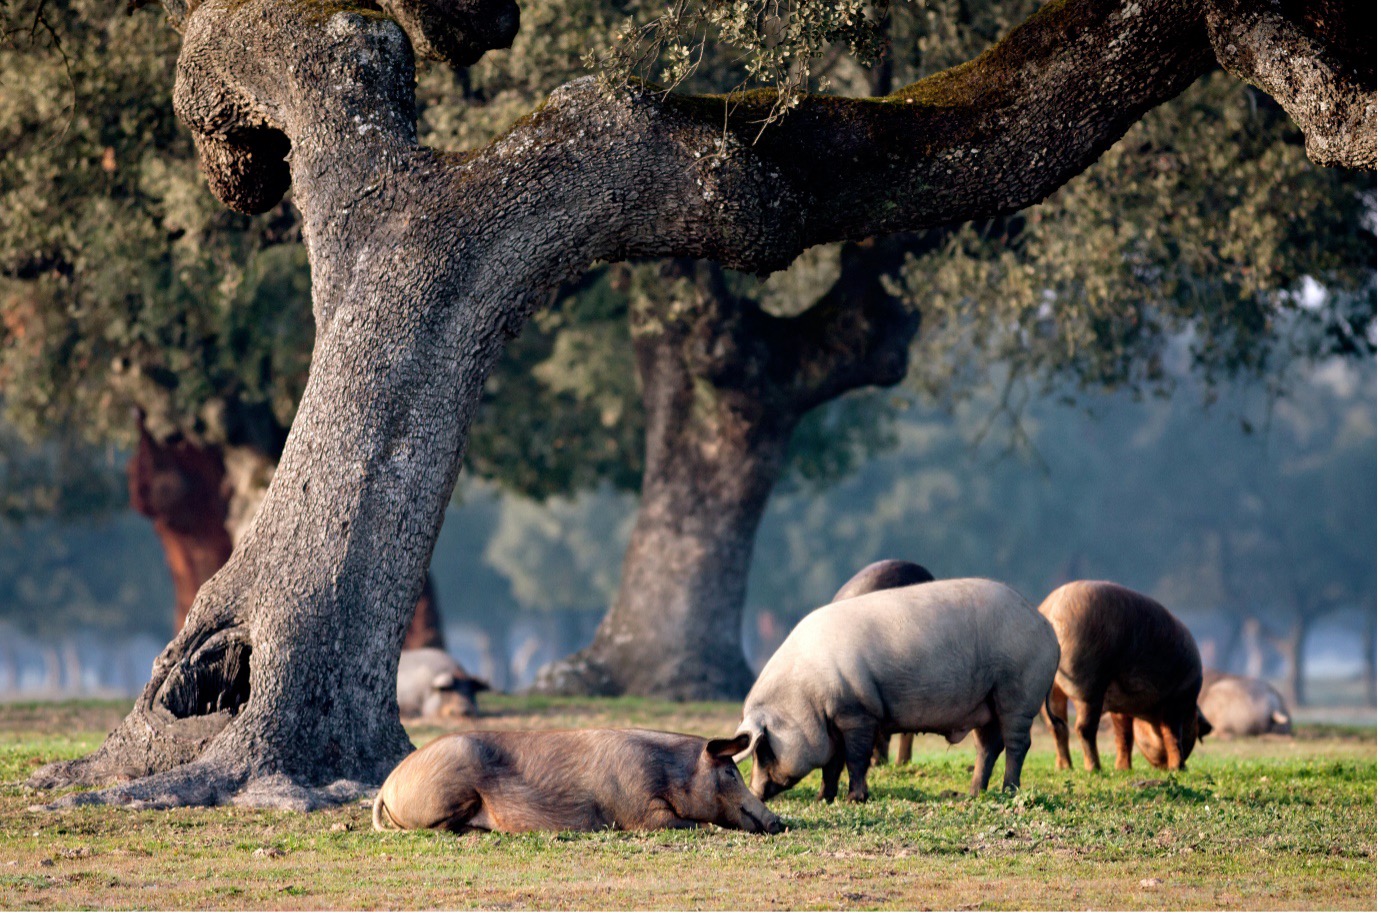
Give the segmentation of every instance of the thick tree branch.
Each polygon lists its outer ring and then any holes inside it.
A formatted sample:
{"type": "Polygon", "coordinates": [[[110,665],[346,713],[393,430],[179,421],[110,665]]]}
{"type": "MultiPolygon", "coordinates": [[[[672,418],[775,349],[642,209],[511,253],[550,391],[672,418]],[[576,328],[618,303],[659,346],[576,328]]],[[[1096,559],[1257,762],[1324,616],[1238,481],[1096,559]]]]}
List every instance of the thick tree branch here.
{"type": "Polygon", "coordinates": [[[1376,96],[1375,45],[1365,49],[1354,44],[1359,36],[1375,36],[1375,5],[1335,0],[1283,3],[1278,0],[1209,0],[1206,21],[1218,60],[1226,70],[1255,85],[1276,100],[1305,133],[1307,155],[1318,165],[1376,169],[1376,96]]]}
{"type": "Polygon", "coordinates": [[[888,284],[902,265],[908,246],[898,237],[846,244],[841,253],[841,277],[811,309],[792,319],[780,319],[774,334],[780,340],[793,341],[791,389],[798,406],[803,412],[859,387],[898,385],[906,375],[911,342],[920,324],[920,316],[889,291],[888,284]]]}

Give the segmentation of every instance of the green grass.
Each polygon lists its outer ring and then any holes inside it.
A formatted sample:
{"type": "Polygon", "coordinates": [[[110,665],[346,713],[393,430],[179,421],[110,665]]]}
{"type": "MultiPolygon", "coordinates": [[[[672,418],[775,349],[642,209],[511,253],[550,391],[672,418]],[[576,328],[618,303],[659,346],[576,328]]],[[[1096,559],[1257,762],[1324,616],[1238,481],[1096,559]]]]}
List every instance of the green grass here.
{"type": "MultiPolygon", "coordinates": [[[[920,738],[917,764],[872,770],[873,800],[864,806],[817,803],[818,774],[771,804],[791,828],[775,838],[714,830],[517,836],[371,832],[368,807],[354,805],[305,815],[228,809],[143,812],[97,808],[31,813],[27,807],[53,797],[19,784],[39,763],[92,750],[125,709],[124,703],[0,705],[0,909],[60,908],[241,909],[343,908],[712,909],[1015,909],[1372,909],[1376,908],[1376,729],[1310,727],[1294,739],[1214,741],[1195,751],[1188,772],[1168,777],[1138,760],[1132,773],[1057,773],[1050,739],[1038,729],[1018,796],[966,797],[973,747],[920,738]]],[[[725,735],[737,723],[734,705],[485,698],[488,728],[634,724],[725,735]]],[[[422,742],[440,731],[418,727],[413,738],[422,742]]]]}

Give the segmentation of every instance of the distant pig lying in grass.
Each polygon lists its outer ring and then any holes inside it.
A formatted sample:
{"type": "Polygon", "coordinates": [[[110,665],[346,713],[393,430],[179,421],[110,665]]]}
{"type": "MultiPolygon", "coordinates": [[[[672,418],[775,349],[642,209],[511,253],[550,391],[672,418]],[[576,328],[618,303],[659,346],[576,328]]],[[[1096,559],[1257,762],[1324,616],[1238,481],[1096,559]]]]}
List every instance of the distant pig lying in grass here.
{"type": "Polygon", "coordinates": [[[1250,736],[1273,733],[1287,735],[1292,732],[1292,722],[1283,697],[1267,682],[1262,679],[1228,674],[1210,669],[1204,671],[1204,681],[1199,698],[1199,706],[1205,718],[1212,724],[1214,731],[1223,736],[1250,736]]]}
{"type": "Polygon", "coordinates": [[[694,827],[705,824],[757,833],[779,833],[783,823],[749,792],[732,758],[748,746],[748,737],[707,741],[699,737],[638,729],[589,729],[557,731],[470,732],[440,737],[405,758],[383,783],[373,806],[375,829],[442,829],[457,832],[476,830],[508,832],[617,829],[646,830],[694,827]]]}
{"type": "Polygon", "coordinates": [[[397,699],[401,717],[443,718],[474,717],[479,715],[475,695],[490,688],[485,681],[470,676],[461,665],[443,650],[434,648],[403,650],[400,656],[397,679],[397,699]]]}
{"type": "Polygon", "coordinates": [[[820,798],[830,802],[836,796],[841,771],[849,769],[849,801],[863,802],[868,798],[866,775],[878,731],[939,733],[955,744],[977,728],[980,746],[970,790],[975,795],[987,788],[998,754],[1007,753],[1003,789],[1016,789],[1030,741],[1030,727],[1050,689],[1059,660],[1059,646],[1049,624],[1019,594],[1001,583],[977,578],[944,580],[876,591],[824,606],[803,618],[769,660],[746,699],[739,734],[751,737],[752,792],[765,800],[795,784],[815,768],[824,768],[820,798]]]}

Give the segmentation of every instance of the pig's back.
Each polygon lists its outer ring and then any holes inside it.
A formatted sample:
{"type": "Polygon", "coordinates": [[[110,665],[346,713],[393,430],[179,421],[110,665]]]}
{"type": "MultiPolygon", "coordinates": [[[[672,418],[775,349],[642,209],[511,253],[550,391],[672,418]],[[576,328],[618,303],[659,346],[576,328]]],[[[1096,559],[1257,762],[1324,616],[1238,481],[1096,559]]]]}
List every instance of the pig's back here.
{"type": "Polygon", "coordinates": [[[1201,683],[1202,669],[1197,646],[1187,627],[1153,598],[1112,582],[1083,580],[1067,583],[1050,594],[1040,606],[1040,613],[1048,619],[1058,637],[1062,656],[1059,670],[1074,683],[1082,684],[1112,679],[1111,694],[1134,696],[1142,694],[1168,696],[1191,686],[1197,678],[1201,683]]]}
{"type": "Polygon", "coordinates": [[[987,692],[992,680],[1022,675],[1032,655],[1051,655],[1051,670],[1059,652],[1052,631],[1033,606],[1012,589],[992,580],[973,578],[936,581],[871,593],[824,606],[802,619],[764,668],[752,693],[771,691],[776,681],[788,681],[821,690],[823,703],[843,685],[852,696],[878,695],[885,705],[900,695],[933,695],[938,691],[987,692]]]}

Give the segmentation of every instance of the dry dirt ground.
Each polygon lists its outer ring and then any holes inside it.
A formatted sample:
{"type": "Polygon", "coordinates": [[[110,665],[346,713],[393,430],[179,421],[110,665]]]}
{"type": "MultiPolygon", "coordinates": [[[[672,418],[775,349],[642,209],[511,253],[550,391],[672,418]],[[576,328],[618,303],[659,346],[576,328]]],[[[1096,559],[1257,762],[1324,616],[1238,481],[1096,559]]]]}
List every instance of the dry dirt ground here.
{"type": "MultiPolygon", "coordinates": [[[[1376,727],[1303,726],[1295,737],[1209,742],[1192,757],[1188,771],[1168,778],[1138,759],[1132,773],[1057,773],[1050,739],[1038,729],[1019,795],[964,796],[974,752],[969,742],[951,748],[935,737],[917,741],[918,761],[869,775],[875,798],[863,806],[814,802],[818,774],[771,804],[791,828],[779,837],[751,836],[712,829],[642,834],[452,835],[372,832],[367,807],[358,804],[309,814],[219,809],[146,812],[94,808],[59,812],[29,811],[53,796],[25,789],[21,781],[40,763],[89,751],[126,710],[123,702],[0,704],[0,909],[150,908],[155,909],[683,909],[1376,909],[1377,900],[1376,727]]],[[[738,721],[734,704],[673,704],[642,701],[564,701],[484,696],[488,715],[459,729],[639,725],[710,735],[727,735],[738,721]]],[[[447,729],[415,722],[410,729],[419,744],[447,729]]]]}

